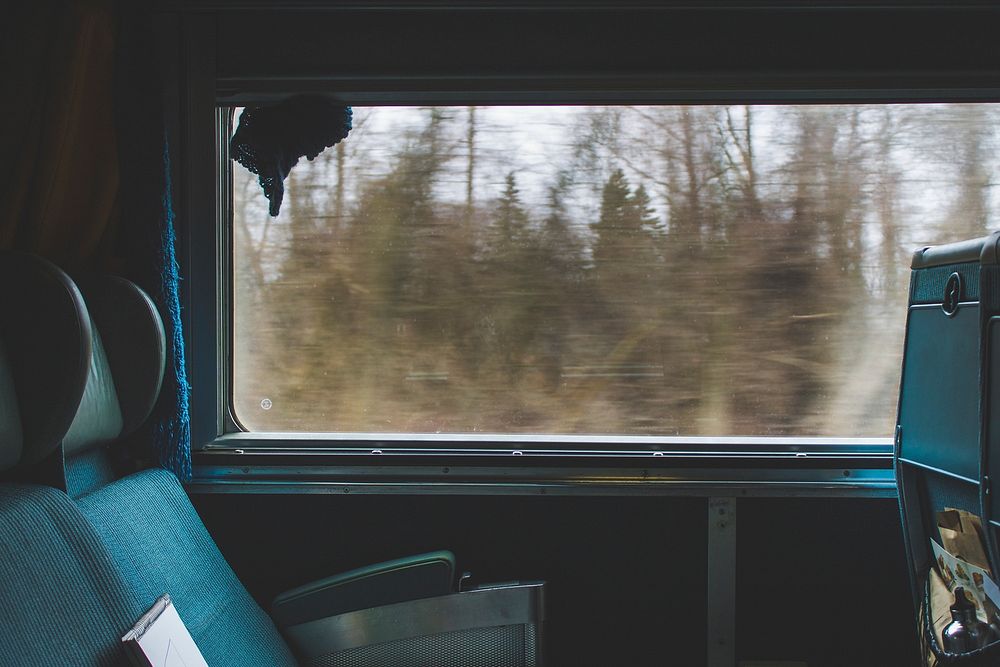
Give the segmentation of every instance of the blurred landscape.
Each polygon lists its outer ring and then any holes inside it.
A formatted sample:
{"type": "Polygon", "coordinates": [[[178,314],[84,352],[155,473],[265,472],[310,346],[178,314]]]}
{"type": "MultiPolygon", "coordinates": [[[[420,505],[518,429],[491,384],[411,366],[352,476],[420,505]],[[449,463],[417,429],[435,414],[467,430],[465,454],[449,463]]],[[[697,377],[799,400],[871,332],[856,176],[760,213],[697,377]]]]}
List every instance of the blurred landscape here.
{"type": "Polygon", "coordinates": [[[233,408],[241,424],[251,431],[890,437],[895,418],[910,256],[915,247],[981,236],[995,224],[998,104],[944,105],[355,108],[355,128],[345,141],[291,171],[280,216],[271,219],[255,176],[233,163],[234,332],[233,408]]]}

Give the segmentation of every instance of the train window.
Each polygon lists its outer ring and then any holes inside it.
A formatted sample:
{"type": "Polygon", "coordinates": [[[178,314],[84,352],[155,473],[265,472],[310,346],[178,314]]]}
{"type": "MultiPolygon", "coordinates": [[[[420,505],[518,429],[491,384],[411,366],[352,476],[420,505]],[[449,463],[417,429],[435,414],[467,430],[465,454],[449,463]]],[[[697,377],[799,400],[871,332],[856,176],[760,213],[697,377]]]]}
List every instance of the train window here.
{"type": "Polygon", "coordinates": [[[346,141],[290,173],[280,215],[272,220],[254,175],[232,164],[232,413],[244,430],[258,432],[598,435],[631,436],[778,436],[889,437],[894,422],[910,254],[916,246],[970,237],[983,232],[996,204],[996,136],[1000,106],[985,104],[868,105],[355,107],[355,129],[346,141]]]}

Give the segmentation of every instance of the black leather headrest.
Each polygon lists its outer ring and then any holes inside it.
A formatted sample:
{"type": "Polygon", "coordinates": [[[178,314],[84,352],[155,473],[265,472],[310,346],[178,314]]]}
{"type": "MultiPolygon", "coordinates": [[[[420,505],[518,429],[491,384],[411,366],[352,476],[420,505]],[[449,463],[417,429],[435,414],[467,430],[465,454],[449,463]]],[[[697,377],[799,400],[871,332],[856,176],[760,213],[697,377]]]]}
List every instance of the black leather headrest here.
{"type": "Polygon", "coordinates": [[[131,433],[144,422],[152,410],[159,393],[165,368],[166,344],[164,328],[159,314],[149,296],[133,283],[120,277],[83,277],[78,282],[89,310],[93,331],[92,356],[87,386],[77,415],[63,442],[66,454],[70,455],[123,437],[131,433]]]}
{"type": "Polygon", "coordinates": [[[92,350],[92,337],[87,310],[79,290],[66,274],[49,262],[36,256],[11,252],[0,252],[0,339],[4,344],[19,412],[23,443],[20,462],[30,464],[40,461],[58,446],[69,429],[79,408],[86,384],[92,350]]]}
{"type": "Polygon", "coordinates": [[[33,255],[4,251],[0,253],[0,436],[0,472],[20,463],[36,464],[62,443],[68,455],[129,435],[147,419],[158,396],[165,369],[166,343],[162,321],[151,299],[133,283],[117,277],[90,277],[81,279],[79,288],[64,272],[46,260],[33,255]]]}
{"type": "Polygon", "coordinates": [[[163,380],[166,363],[166,338],[163,322],[155,305],[149,296],[133,282],[113,275],[79,279],[79,284],[96,330],[100,334],[117,390],[123,421],[122,436],[131,434],[148,418],[156,402],[163,380]]]}
{"type": "Polygon", "coordinates": [[[86,385],[78,410],[63,440],[63,451],[67,455],[99,445],[112,442],[119,438],[123,430],[123,418],[116,387],[99,331],[94,327],[91,319],[93,340],[92,352],[86,385]]]}

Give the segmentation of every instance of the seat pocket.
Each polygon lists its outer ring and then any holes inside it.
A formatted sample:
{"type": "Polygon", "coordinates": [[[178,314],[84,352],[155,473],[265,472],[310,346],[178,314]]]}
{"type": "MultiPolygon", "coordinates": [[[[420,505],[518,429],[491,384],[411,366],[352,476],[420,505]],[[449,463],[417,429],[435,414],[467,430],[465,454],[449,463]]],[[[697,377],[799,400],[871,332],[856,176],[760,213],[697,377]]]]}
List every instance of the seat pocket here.
{"type": "Polygon", "coordinates": [[[918,634],[921,646],[921,654],[924,664],[928,667],[997,667],[1000,663],[1000,639],[980,649],[962,654],[946,653],[941,646],[934,625],[935,609],[931,606],[932,594],[932,585],[931,576],[933,567],[924,575],[922,588],[923,594],[918,615],[918,634]]]}

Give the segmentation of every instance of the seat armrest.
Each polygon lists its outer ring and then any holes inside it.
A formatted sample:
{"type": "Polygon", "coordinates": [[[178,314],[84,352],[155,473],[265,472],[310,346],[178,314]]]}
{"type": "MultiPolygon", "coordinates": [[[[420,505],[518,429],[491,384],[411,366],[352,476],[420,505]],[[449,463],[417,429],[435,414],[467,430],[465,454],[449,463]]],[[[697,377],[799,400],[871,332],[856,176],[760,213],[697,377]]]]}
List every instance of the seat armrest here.
{"type": "Polygon", "coordinates": [[[544,617],[544,582],[525,582],[482,586],[472,590],[349,612],[284,628],[283,633],[302,664],[396,664],[406,667],[433,664],[515,664],[537,667],[542,663],[544,617]],[[343,654],[339,662],[332,659],[336,654],[343,654]]]}
{"type": "Polygon", "coordinates": [[[455,562],[453,554],[447,551],[439,551],[375,564],[315,581],[277,595],[272,604],[271,615],[278,627],[283,628],[352,611],[449,594],[455,591],[455,562]]]}

